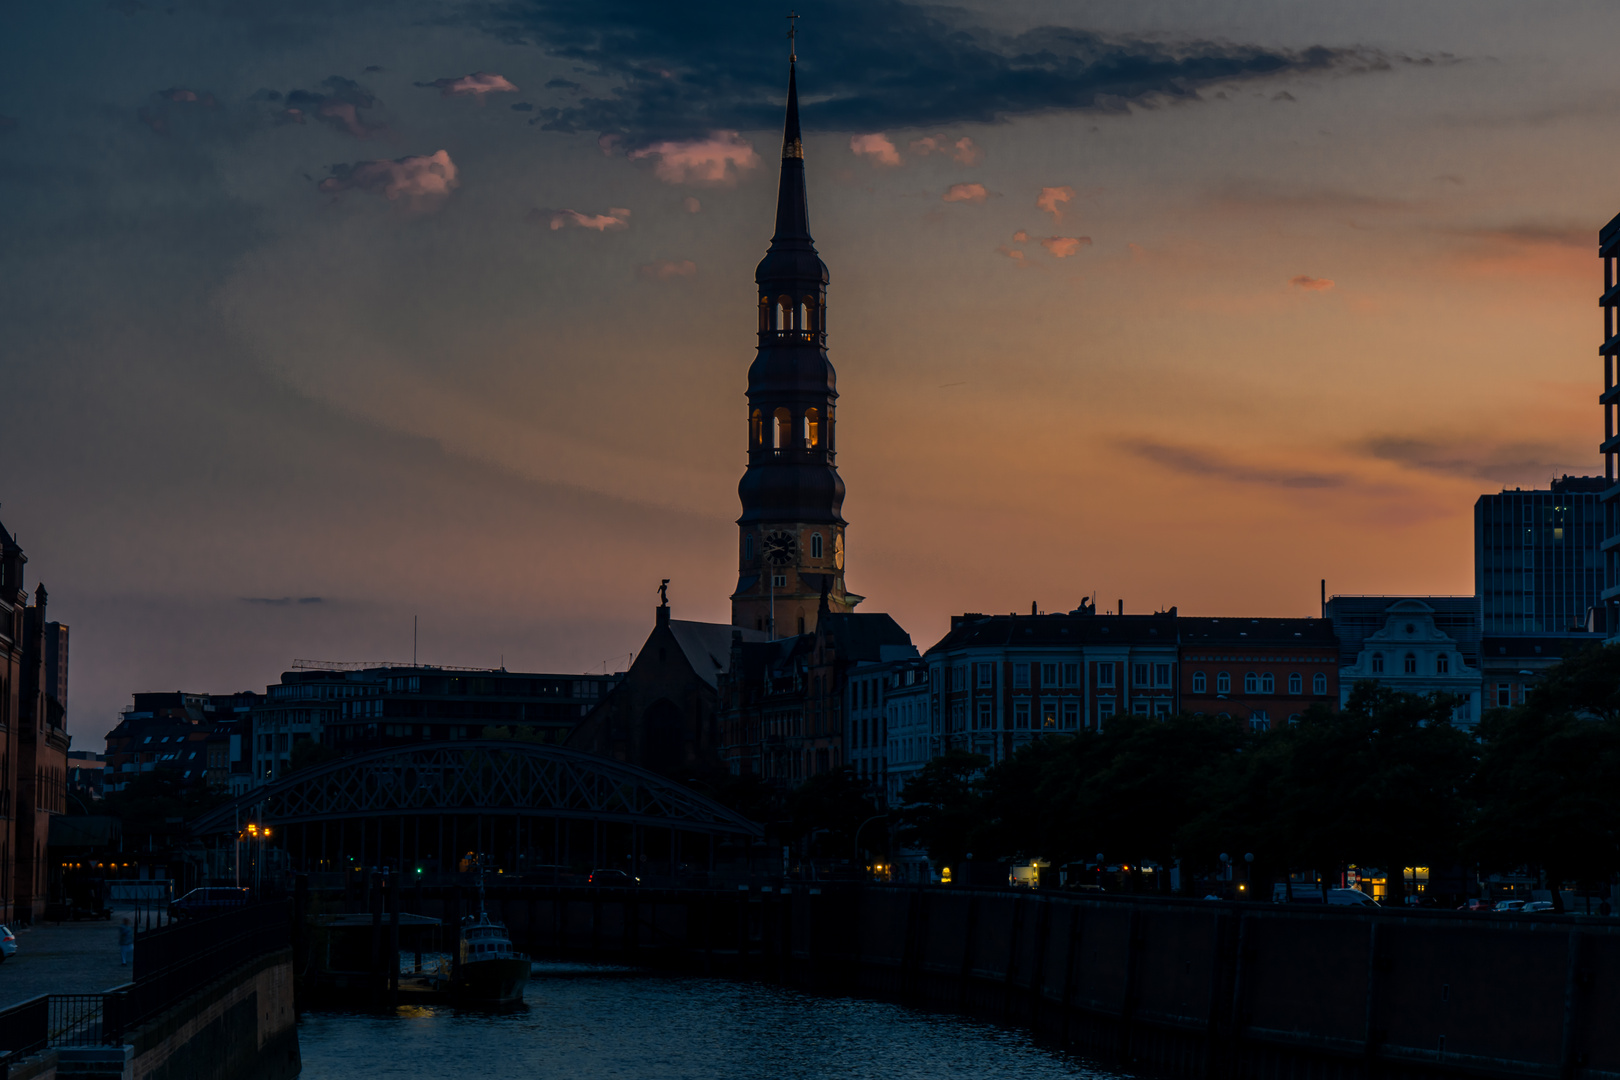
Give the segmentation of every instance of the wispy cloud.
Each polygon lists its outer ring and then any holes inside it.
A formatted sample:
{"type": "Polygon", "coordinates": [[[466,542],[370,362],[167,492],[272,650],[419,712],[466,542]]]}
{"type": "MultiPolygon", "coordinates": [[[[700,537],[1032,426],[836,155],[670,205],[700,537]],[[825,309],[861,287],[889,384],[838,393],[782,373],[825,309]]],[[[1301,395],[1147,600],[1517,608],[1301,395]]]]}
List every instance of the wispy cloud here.
{"type": "Polygon", "coordinates": [[[446,150],[440,150],[430,155],[405,157],[393,160],[366,161],[331,167],[331,175],[318,185],[320,191],[335,194],[355,190],[381,195],[391,200],[404,200],[415,209],[429,209],[442,202],[459,185],[457,168],[446,150]]]}
{"type": "Polygon", "coordinates": [[[1589,455],[1577,448],[1538,441],[1497,442],[1486,438],[1443,435],[1416,436],[1388,435],[1368,438],[1352,448],[1367,456],[1418,471],[1444,476],[1501,483],[1519,482],[1541,483],[1558,474],[1579,473],[1594,466],[1589,455]]]}
{"type": "Polygon", "coordinates": [[[1332,279],[1318,278],[1301,274],[1290,278],[1289,287],[1306,291],[1320,292],[1330,290],[1334,287],[1335,283],[1332,279]]]}
{"type": "Polygon", "coordinates": [[[1075,194],[1073,188],[1068,186],[1042,187],[1036,202],[1036,207],[1053,215],[1054,221],[1061,221],[1064,214],[1062,206],[1072,200],[1075,194]]]}
{"type": "MultiPolygon", "coordinates": [[[[304,123],[307,118],[313,118],[358,139],[368,139],[383,133],[387,127],[366,114],[380,105],[379,100],[372,93],[353,80],[334,75],[322,81],[318,91],[294,90],[286,94],[283,104],[275,116],[282,122],[304,123]]],[[[280,97],[271,93],[273,99],[280,97]]]]}
{"type": "Polygon", "coordinates": [[[713,131],[705,138],[683,141],[662,141],[630,152],[628,156],[632,161],[656,157],[655,176],[668,183],[683,183],[708,186],[733,186],[740,174],[758,167],[761,159],[751,144],[736,131],[713,131]]]}
{"type": "Polygon", "coordinates": [[[983,158],[983,151],[968,137],[962,137],[953,141],[946,135],[935,135],[921,138],[910,143],[909,149],[919,156],[927,156],[931,154],[945,154],[960,164],[971,166],[980,162],[983,158]]]}
{"type": "Polygon", "coordinates": [[[1140,458],[1182,473],[1243,484],[1290,489],[1332,489],[1345,487],[1352,479],[1346,474],[1274,467],[1236,462],[1212,450],[1166,443],[1148,439],[1132,439],[1122,443],[1124,450],[1140,458]]]}
{"type": "MultiPolygon", "coordinates": [[[[1191,39],[1161,40],[1048,24],[1012,36],[989,28],[964,11],[896,0],[830,0],[822,5],[813,95],[801,103],[807,128],[855,133],[901,128],[932,128],[1064,110],[1119,113],[1165,101],[1197,101],[1204,91],[1234,84],[1275,84],[1303,74],[1385,68],[1390,63],[1376,52],[1319,45],[1296,49],[1191,39]]],[[[509,44],[527,44],[607,78],[612,89],[582,97],[544,117],[546,128],[563,131],[623,131],[635,142],[694,138],[709,130],[766,130],[781,123],[782,65],[759,51],[755,10],[739,0],[683,9],[677,19],[650,0],[534,0],[468,8],[464,19],[509,44]]]]}
{"type": "Polygon", "coordinates": [[[661,261],[643,264],[638,267],[638,275],[644,278],[656,280],[668,280],[678,278],[689,278],[695,276],[698,270],[697,264],[691,260],[681,260],[677,261],[661,261]]]}
{"type": "Polygon", "coordinates": [[[477,72],[454,78],[442,78],[429,82],[417,82],[416,87],[439,89],[444,97],[461,96],[475,96],[481,103],[489,93],[516,92],[519,88],[502,75],[488,72],[477,72]]]}
{"type": "Polygon", "coordinates": [[[942,201],[949,203],[960,202],[982,203],[988,198],[989,193],[984,184],[973,182],[971,183],[960,183],[951,185],[942,196],[942,201]]]}
{"type": "Polygon", "coordinates": [[[852,136],[849,143],[852,152],[859,156],[868,158],[876,164],[888,166],[897,166],[901,164],[901,158],[895,145],[887,135],[880,133],[871,133],[852,136]]]}
{"type": "Polygon", "coordinates": [[[1051,237],[1043,238],[1040,242],[1054,257],[1065,258],[1076,254],[1083,248],[1092,244],[1091,237],[1051,237]]]}
{"type": "Polygon", "coordinates": [[[602,232],[627,228],[631,210],[624,208],[611,208],[604,214],[587,214],[571,209],[565,209],[546,211],[536,211],[533,216],[545,217],[549,223],[549,229],[554,231],[572,227],[602,232]]]}
{"type": "Polygon", "coordinates": [[[240,598],[242,602],[255,605],[282,606],[318,604],[324,603],[324,598],[319,596],[308,596],[299,598],[287,597],[272,598],[266,597],[244,597],[240,598]]]}

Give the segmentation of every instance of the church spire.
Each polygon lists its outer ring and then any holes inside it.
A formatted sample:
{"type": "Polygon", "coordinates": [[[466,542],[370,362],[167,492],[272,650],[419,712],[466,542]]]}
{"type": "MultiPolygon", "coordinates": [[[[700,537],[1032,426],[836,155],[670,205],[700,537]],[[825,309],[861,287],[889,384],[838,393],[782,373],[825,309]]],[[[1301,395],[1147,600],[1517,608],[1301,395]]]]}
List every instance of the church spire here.
{"type": "Polygon", "coordinates": [[[808,206],[796,83],[796,65],[791,60],[775,233],[772,240],[773,251],[779,245],[814,249],[808,226],[808,206]]]}

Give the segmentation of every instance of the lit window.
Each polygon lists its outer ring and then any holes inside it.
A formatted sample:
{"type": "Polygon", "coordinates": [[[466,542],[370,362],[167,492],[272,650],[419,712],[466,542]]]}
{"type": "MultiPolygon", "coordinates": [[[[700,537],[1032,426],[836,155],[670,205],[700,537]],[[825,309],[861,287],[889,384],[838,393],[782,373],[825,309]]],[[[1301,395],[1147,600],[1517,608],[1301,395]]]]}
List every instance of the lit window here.
{"type": "Polygon", "coordinates": [[[1303,691],[1303,679],[1301,673],[1290,673],[1288,686],[1290,695],[1300,695],[1303,691]]]}
{"type": "Polygon", "coordinates": [[[806,448],[813,449],[819,447],[821,438],[819,413],[817,409],[813,407],[807,410],[803,422],[803,435],[806,448]]]}
{"type": "Polygon", "coordinates": [[[1414,653],[1409,653],[1404,656],[1403,672],[1406,674],[1417,674],[1417,659],[1414,653]]]}
{"type": "Polygon", "coordinates": [[[1266,672],[1261,677],[1261,692],[1267,694],[1275,693],[1275,679],[1272,673],[1266,672]]]}
{"type": "Polygon", "coordinates": [[[1221,672],[1217,674],[1216,687],[1217,693],[1222,694],[1230,693],[1231,689],[1231,678],[1229,673],[1225,672],[1221,672]]]}
{"type": "Polygon", "coordinates": [[[1194,693],[1202,694],[1207,692],[1207,682],[1205,673],[1201,671],[1193,672],[1192,681],[1192,688],[1194,693]]]}
{"type": "Polygon", "coordinates": [[[779,450],[786,448],[790,440],[792,424],[790,411],[785,407],[776,409],[773,415],[773,448],[779,450]]]}
{"type": "Polygon", "coordinates": [[[1372,673],[1381,675],[1384,671],[1384,656],[1380,653],[1374,653],[1371,659],[1372,669],[1372,673]]]}
{"type": "Polygon", "coordinates": [[[1247,694],[1254,694],[1259,692],[1259,678],[1257,673],[1252,672],[1245,674],[1244,681],[1244,692],[1247,694]]]}
{"type": "Polygon", "coordinates": [[[1042,730],[1055,730],[1058,725],[1060,712],[1058,703],[1054,701],[1043,702],[1042,711],[1042,730]]]}
{"type": "Polygon", "coordinates": [[[1327,676],[1323,673],[1316,673],[1313,678],[1313,693],[1316,695],[1325,695],[1327,692],[1327,676]]]}

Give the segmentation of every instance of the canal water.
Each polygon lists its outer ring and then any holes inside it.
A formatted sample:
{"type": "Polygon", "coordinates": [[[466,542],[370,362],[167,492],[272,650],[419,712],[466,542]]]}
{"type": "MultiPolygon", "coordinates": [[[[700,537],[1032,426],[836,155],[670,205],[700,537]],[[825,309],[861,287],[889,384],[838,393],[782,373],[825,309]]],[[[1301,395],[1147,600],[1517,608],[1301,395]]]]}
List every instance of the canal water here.
{"type": "Polygon", "coordinates": [[[525,1010],[500,1015],[442,1009],[406,1010],[410,1015],[382,1016],[323,1012],[306,1014],[299,1026],[304,1080],[748,1080],[867,1078],[886,1080],[1055,1080],[1062,1077],[1107,1080],[1117,1077],[1037,1044],[1028,1033],[952,1015],[924,1013],[884,1002],[812,996],[774,986],[582,965],[542,964],[528,986],[525,1010]]]}

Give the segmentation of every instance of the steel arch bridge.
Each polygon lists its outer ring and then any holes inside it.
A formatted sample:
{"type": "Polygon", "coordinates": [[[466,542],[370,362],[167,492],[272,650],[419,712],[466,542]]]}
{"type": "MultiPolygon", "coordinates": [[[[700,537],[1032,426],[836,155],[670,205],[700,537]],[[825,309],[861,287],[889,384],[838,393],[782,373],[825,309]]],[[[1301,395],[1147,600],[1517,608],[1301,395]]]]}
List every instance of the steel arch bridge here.
{"type": "Polygon", "coordinates": [[[674,830],[680,832],[757,839],[764,835],[763,827],[711,799],[646,769],[559,746],[507,740],[469,740],[410,744],[378,750],[308,768],[209,811],[191,824],[195,836],[235,835],[243,820],[283,826],[445,816],[509,819],[533,818],[674,830]]]}

